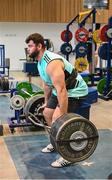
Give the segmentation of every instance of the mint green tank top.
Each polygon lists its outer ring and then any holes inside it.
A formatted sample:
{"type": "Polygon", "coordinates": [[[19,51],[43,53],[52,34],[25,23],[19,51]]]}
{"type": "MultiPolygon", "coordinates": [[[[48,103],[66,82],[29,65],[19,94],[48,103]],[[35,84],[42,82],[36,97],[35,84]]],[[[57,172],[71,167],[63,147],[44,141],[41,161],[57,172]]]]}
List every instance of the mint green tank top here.
{"type": "MultiPolygon", "coordinates": [[[[50,86],[53,87],[53,86],[52,81],[50,77],[46,72],[47,65],[52,61],[55,60],[59,60],[63,61],[64,65],[66,71],[71,74],[74,68],[72,64],[68,62],[65,58],[59,55],[54,53],[47,50],[46,50],[43,55],[41,61],[38,61],[38,69],[40,76],[45,83],[50,86]]],[[[68,97],[74,97],[76,98],[86,96],[88,93],[88,88],[86,83],[83,79],[79,73],[76,78],[78,81],[78,86],[76,82],[76,86],[72,89],[68,89],[67,92],[68,90],[68,97]]],[[[57,95],[56,90],[54,87],[52,90],[52,93],[55,95],[57,95]]]]}

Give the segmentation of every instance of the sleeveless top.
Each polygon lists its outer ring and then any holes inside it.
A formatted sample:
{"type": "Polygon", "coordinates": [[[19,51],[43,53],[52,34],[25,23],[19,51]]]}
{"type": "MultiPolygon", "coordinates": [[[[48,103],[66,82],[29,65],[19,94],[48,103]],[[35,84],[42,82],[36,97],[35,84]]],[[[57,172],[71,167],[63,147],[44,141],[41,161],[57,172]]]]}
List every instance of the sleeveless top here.
{"type": "Polygon", "coordinates": [[[51,78],[47,73],[46,70],[47,66],[51,61],[55,60],[59,61],[60,60],[64,63],[64,67],[65,77],[66,86],[68,93],[68,97],[72,97],[77,98],[85,96],[88,94],[88,88],[86,83],[83,79],[79,73],[78,75],[74,68],[74,66],[70,63],[63,57],[55,53],[51,52],[47,50],[46,49],[42,57],[41,61],[38,61],[38,68],[39,74],[42,79],[46,84],[52,88],[52,93],[55,95],[57,95],[56,90],[53,86],[51,78]]]}

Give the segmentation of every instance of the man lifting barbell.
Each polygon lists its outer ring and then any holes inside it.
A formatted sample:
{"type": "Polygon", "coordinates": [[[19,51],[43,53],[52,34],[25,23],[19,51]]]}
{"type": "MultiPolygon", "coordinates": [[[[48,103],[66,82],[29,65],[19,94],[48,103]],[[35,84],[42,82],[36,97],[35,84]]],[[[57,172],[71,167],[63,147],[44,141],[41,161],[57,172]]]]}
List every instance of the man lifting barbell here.
{"type": "MultiPolygon", "coordinates": [[[[45,49],[44,40],[44,38],[40,35],[41,34],[35,33],[28,36],[25,41],[28,47],[27,46],[28,53],[31,58],[35,58],[38,62],[38,69],[40,76],[43,81],[44,87],[43,86],[44,90],[45,101],[43,114],[47,123],[50,127],[59,117],[67,113],[68,112],[75,112],[75,110],[79,107],[81,103],[86,97],[88,93],[88,88],[85,82],[79,74],[77,73],[72,64],[71,64],[63,57],[55,53],[49,51],[45,49]]],[[[62,167],[70,164],[72,163],[68,161],[60,157],[60,158],[51,164],[51,166],[56,167],[62,167]]],[[[46,153],[54,151],[54,147],[50,144],[41,151],[45,153],[46,153]]]]}

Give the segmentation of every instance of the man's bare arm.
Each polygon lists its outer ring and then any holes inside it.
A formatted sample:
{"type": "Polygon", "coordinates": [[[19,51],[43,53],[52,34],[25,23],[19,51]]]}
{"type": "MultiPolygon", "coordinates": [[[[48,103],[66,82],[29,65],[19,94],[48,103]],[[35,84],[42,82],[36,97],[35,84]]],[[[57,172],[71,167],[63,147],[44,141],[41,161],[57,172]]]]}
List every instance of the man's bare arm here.
{"type": "Polygon", "coordinates": [[[48,100],[51,95],[51,91],[52,91],[50,87],[44,82],[43,81],[43,86],[45,99],[45,104],[47,104],[48,100]]]}
{"type": "Polygon", "coordinates": [[[53,85],[55,88],[57,92],[57,96],[59,104],[60,110],[60,114],[62,114],[67,113],[68,103],[68,97],[66,87],[65,80],[64,67],[63,62],[57,60],[55,61],[55,60],[53,61],[49,64],[47,68],[47,72],[51,78],[52,79],[53,85]]]}

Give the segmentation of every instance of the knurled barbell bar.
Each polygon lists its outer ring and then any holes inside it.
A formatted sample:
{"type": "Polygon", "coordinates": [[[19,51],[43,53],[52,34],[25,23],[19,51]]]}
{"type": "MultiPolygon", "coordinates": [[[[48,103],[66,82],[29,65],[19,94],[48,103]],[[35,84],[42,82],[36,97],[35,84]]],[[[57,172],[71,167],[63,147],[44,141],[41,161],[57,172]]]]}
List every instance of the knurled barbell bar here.
{"type": "Polygon", "coordinates": [[[73,113],[64,114],[64,115],[60,117],[53,123],[51,127],[42,122],[41,117],[42,119],[42,111],[40,114],[39,110],[41,106],[38,102],[42,102],[42,97],[38,97],[37,96],[35,100],[33,96],[31,101],[31,99],[30,99],[24,112],[26,117],[27,118],[34,124],[38,126],[43,127],[49,132],[50,136],[50,140],[52,144],[55,149],[62,157],[71,162],[77,162],[82,161],[86,159],[91,155],[92,155],[97,146],[98,142],[98,132],[94,124],[83,117],[77,114],[73,113]],[[36,111],[31,111],[36,104],[36,111]]]}

